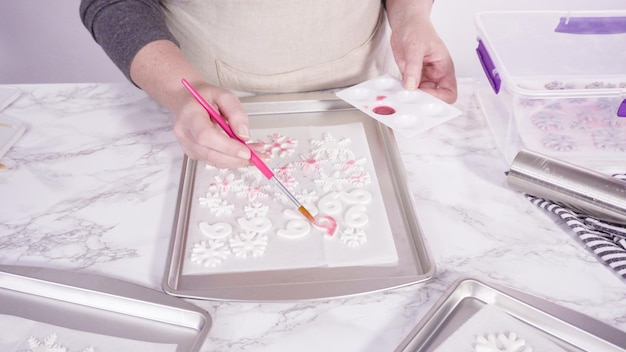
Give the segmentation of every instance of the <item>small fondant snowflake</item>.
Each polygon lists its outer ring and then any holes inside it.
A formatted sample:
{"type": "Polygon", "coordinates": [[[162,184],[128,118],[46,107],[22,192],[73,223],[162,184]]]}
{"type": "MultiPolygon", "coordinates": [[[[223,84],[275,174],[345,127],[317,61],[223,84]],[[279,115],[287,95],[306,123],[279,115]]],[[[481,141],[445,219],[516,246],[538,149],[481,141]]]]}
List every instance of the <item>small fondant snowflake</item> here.
{"type": "Polygon", "coordinates": [[[365,158],[355,159],[344,155],[339,158],[338,162],[334,164],[335,168],[348,173],[355,173],[362,172],[364,169],[363,165],[366,161],[365,158]]]}
{"type": "Polygon", "coordinates": [[[301,193],[296,195],[296,198],[302,203],[306,203],[311,204],[316,202],[319,198],[318,194],[315,190],[309,191],[304,189],[301,193]]]}
{"type": "Polygon", "coordinates": [[[215,267],[221,264],[231,253],[229,249],[222,240],[209,240],[207,241],[201,241],[194,244],[191,250],[190,260],[195,263],[208,267],[215,267]]]}
{"type": "Polygon", "coordinates": [[[303,172],[314,172],[319,171],[322,167],[322,162],[325,161],[315,154],[300,154],[300,160],[295,162],[296,166],[302,169],[303,172]]]}
{"type": "Polygon", "coordinates": [[[350,145],[351,141],[349,138],[338,140],[330,133],[324,133],[321,140],[312,139],[309,143],[314,147],[312,152],[318,155],[324,156],[330,160],[334,160],[338,159],[340,155],[344,155],[347,154],[351,155],[352,151],[347,148],[350,145]]]}
{"type": "Polygon", "coordinates": [[[519,339],[515,333],[511,332],[507,335],[502,333],[496,335],[494,334],[488,334],[484,336],[478,336],[476,339],[475,352],[532,352],[532,348],[526,345],[525,340],[519,339]]]}
{"type": "Polygon", "coordinates": [[[348,175],[347,180],[348,183],[354,186],[361,187],[367,185],[371,183],[371,177],[369,173],[367,172],[360,172],[360,173],[348,175]]]}
{"type": "Polygon", "coordinates": [[[57,334],[53,333],[49,335],[42,341],[32,336],[28,340],[28,345],[29,349],[28,352],[67,352],[67,349],[58,344],[57,343],[57,334]]]}
{"type": "Polygon", "coordinates": [[[268,244],[268,237],[265,235],[250,231],[242,233],[238,236],[229,240],[230,247],[234,255],[241,258],[245,258],[249,256],[258,257],[264,254],[268,244]]]}
{"type": "Polygon", "coordinates": [[[268,206],[260,202],[253,202],[252,204],[244,206],[244,211],[246,215],[246,217],[250,218],[259,217],[263,217],[267,215],[269,208],[268,206]]]}
{"type": "Polygon", "coordinates": [[[320,187],[325,191],[334,190],[342,190],[347,181],[346,179],[341,177],[339,171],[336,171],[328,175],[324,172],[320,172],[320,177],[314,180],[314,183],[320,187]]]}
{"type": "Polygon", "coordinates": [[[283,164],[285,165],[281,165],[274,169],[274,173],[275,173],[277,177],[290,176],[292,175],[294,169],[292,164],[283,164]]]}
{"type": "Polygon", "coordinates": [[[592,137],[594,145],[599,148],[612,151],[626,152],[626,133],[623,133],[619,130],[603,129],[605,130],[599,130],[593,133],[592,132],[592,137]]]}
{"type": "Polygon", "coordinates": [[[199,197],[199,201],[200,205],[211,208],[219,205],[222,201],[221,197],[219,194],[211,193],[206,193],[206,197],[199,197]]]}
{"type": "Polygon", "coordinates": [[[357,247],[362,245],[367,242],[367,237],[363,229],[349,228],[343,231],[340,237],[343,243],[350,247],[357,247]]]}
{"type": "Polygon", "coordinates": [[[530,116],[532,122],[535,126],[541,130],[562,130],[563,128],[562,124],[557,115],[551,112],[540,111],[530,116]]]}
{"type": "Polygon", "coordinates": [[[294,189],[299,183],[295,177],[291,175],[276,175],[276,176],[281,183],[288,189],[294,189]]]}
{"type": "Polygon", "coordinates": [[[216,175],[214,178],[215,182],[209,185],[209,191],[216,192],[222,195],[222,196],[227,194],[231,191],[236,191],[240,190],[243,186],[243,180],[235,177],[234,173],[230,173],[226,175],[216,175]]]}
{"type": "Polygon", "coordinates": [[[560,151],[572,151],[576,149],[576,141],[572,137],[565,135],[559,135],[549,134],[541,140],[542,144],[546,147],[553,150],[560,151]]]}
{"type": "Polygon", "coordinates": [[[263,144],[263,150],[273,156],[285,157],[293,154],[297,145],[297,140],[278,134],[273,134],[268,137],[270,141],[263,144]]]}
{"type": "Polygon", "coordinates": [[[246,184],[236,193],[238,196],[247,198],[250,201],[254,201],[262,198],[266,198],[268,195],[268,191],[271,186],[265,183],[256,182],[246,184]]]}
{"type": "Polygon", "coordinates": [[[234,205],[229,203],[225,200],[221,200],[218,204],[213,204],[215,205],[210,206],[209,210],[214,214],[217,216],[228,215],[232,214],[232,213],[234,209],[234,205]]]}

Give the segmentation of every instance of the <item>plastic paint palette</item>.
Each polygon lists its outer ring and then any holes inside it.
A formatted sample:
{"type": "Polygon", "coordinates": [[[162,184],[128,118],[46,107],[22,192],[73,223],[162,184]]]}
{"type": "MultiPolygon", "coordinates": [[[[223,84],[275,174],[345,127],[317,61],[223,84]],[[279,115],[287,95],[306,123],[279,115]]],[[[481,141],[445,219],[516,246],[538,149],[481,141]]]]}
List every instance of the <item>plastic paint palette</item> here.
{"type": "Polygon", "coordinates": [[[390,75],[384,75],[343,90],[336,93],[337,96],[373,118],[393,129],[395,133],[407,137],[412,137],[433,127],[449,120],[461,114],[461,111],[431,95],[420,90],[411,91],[404,89],[400,80],[390,75]]]}

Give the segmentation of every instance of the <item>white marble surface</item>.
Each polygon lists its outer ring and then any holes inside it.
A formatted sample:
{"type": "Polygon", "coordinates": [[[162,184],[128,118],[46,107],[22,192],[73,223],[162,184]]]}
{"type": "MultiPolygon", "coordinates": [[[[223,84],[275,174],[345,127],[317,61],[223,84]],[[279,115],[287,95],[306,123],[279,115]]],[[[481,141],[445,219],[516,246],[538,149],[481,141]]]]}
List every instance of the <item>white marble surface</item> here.
{"type": "MultiPolygon", "coordinates": [[[[570,233],[516,192],[506,187],[504,172],[508,167],[495,147],[484,118],[474,106],[470,82],[462,81],[460,99],[456,105],[465,114],[412,139],[398,139],[423,231],[437,268],[436,277],[426,283],[353,297],[304,302],[260,303],[202,301],[197,303],[211,314],[214,324],[202,351],[392,351],[427,311],[456,279],[466,276],[519,289],[583,313],[626,331],[626,282],[601,263],[570,233]]],[[[0,264],[44,266],[97,273],[160,289],[178,189],[182,154],[171,131],[172,117],[131,85],[18,85],[23,96],[2,113],[24,120],[29,129],[0,162],[9,167],[0,171],[0,264]]]]}

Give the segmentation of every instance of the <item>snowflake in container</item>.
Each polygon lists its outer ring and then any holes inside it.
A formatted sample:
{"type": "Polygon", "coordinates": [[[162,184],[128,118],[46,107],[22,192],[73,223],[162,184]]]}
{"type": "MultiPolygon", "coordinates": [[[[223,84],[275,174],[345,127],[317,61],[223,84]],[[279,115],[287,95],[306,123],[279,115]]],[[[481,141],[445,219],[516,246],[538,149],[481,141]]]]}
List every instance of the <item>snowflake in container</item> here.
{"type": "Polygon", "coordinates": [[[264,254],[268,244],[268,237],[265,235],[250,231],[242,233],[238,236],[229,240],[230,247],[234,255],[241,258],[245,258],[249,256],[258,257],[264,254]]]}
{"type": "Polygon", "coordinates": [[[569,136],[565,135],[561,135],[549,134],[541,140],[541,143],[547,148],[558,151],[572,151],[576,149],[576,143],[575,139],[569,136]]]}
{"type": "Polygon", "coordinates": [[[488,334],[484,336],[478,336],[476,339],[475,352],[532,352],[532,348],[528,347],[524,339],[518,339],[515,333],[512,332],[507,335],[502,333],[496,335],[494,334],[488,334]]]}
{"type": "Polygon", "coordinates": [[[349,149],[347,147],[351,144],[351,140],[348,138],[338,140],[333,136],[329,133],[324,133],[321,140],[314,139],[309,142],[313,147],[313,153],[319,155],[324,156],[330,160],[337,160],[340,155],[344,155],[353,156],[353,152],[349,149]]]}
{"type": "Polygon", "coordinates": [[[592,139],[596,147],[603,149],[622,152],[626,151],[626,134],[618,130],[604,129],[592,133],[592,139]]]}
{"type": "Polygon", "coordinates": [[[260,202],[255,202],[250,205],[248,205],[244,206],[244,211],[246,215],[247,218],[263,217],[267,215],[269,208],[268,206],[260,202]]]}
{"type": "Polygon", "coordinates": [[[195,263],[208,267],[215,267],[219,265],[232,253],[223,241],[217,240],[209,240],[207,241],[201,241],[194,244],[191,250],[190,260],[195,263]]]}
{"type": "Polygon", "coordinates": [[[273,134],[268,136],[270,141],[263,143],[263,150],[266,152],[271,154],[272,156],[277,155],[280,157],[284,157],[289,156],[293,154],[297,145],[297,140],[278,134],[273,134]]]}
{"type": "Polygon", "coordinates": [[[561,122],[556,114],[552,112],[540,111],[530,116],[531,121],[535,126],[541,130],[559,130],[563,129],[561,122]]]}
{"type": "Polygon", "coordinates": [[[342,232],[340,238],[347,246],[352,247],[357,247],[362,245],[367,242],[367,238],[365,233],[363,229],[349,228],[342,232]]]}

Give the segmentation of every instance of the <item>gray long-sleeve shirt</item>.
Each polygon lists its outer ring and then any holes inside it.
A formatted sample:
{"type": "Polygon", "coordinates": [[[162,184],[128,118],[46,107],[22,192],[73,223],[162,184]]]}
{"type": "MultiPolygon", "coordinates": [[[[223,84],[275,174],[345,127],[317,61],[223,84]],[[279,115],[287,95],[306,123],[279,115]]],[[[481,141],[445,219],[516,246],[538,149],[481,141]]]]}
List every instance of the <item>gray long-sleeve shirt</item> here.
{"type": "Polygon", "coordinates": [[[130,66],[133,59],[139,50],[148,43],[158,40],[168,40],[178,43],[166,25],[164,13],[158,0],[81,0],[80,9],[80,16],[83,23],[90,32],[95,40],[130,81],[130,66]]]}

